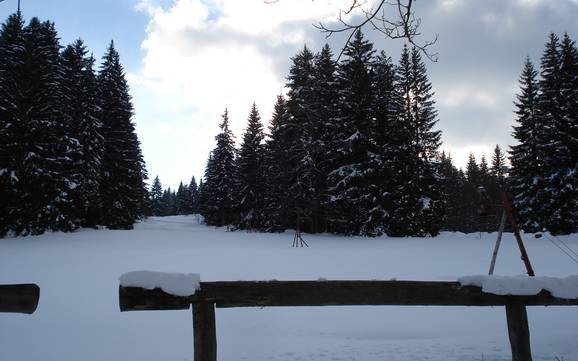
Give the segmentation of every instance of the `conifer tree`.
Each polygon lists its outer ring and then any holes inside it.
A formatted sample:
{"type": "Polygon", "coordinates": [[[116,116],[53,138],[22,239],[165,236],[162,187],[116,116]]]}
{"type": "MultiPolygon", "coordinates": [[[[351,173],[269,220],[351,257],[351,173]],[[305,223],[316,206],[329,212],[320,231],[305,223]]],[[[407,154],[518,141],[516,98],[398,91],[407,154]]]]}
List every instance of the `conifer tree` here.
{"type": "Polygon", "coordinates": [[[175,195],[175,215],[183,215],[188,213],[188,205],[190,197],[189,194],[188,186],[181,181],[175,195]]]}
{"type": "Polygon", "coordinates": [[[506,177],[508,170],[506,163],[506,159],[505,155],[498,144],[494,149],[490,171],[499,186],[502,188],[505,186],[506,177]]]}
{"type": "Polygon", "coordinates": [[[407,170],[404,174],[413,175],[412,179],[408,179],[401,193],[400,204],[395,206],[396,214],[392,220],[396,227],[404,228],[389,231],[393,234],[426,236],[424,235],[437,235],[441,222],[443,203],[439,173],[439,165],[437,159],[441,133],[433,129],[437,121],[437,112],[434,107],[433,93],[431,83],[428,78],[425,66],[417,49],[412,49],[411,54],[407,47],[404,47],[398,68],[398,90],[402,97],[401,119],[409,127],[410,138],[409,155],[405,163],[407,170]]]}
{"type": "Polygon", "coordinates": [[[539,208],[535,197],[541,180],[541,159],[539,151],[539,140],[543,130],[542,118],[538,116],[538,88],[537,73],[530,59],[526,58],[523,71],[519,80],[521,89],[515,102],[516,110],[516,123],[513,134],[518,143],[510,147],[510,161],[511,165],[510,182],[514,206],[519,216],[520,227],[525,230],[530,232],[539,230],[541,222],[539,208]]]}
{"type": "Polygon", "coordinates": [[[94,58],[86,56],[88,52],[82,40],[78,39],[72,44],[66,47],[62,54],[64,102],[64,109],[67,126],[67,132],[73,140],[72,146],[74,151],[72,169],[77,186],[73,190],[74,210],[84,226],[93,227],[99,224],[101,211],[100,188],[100,180],[102,173],[102,160],[104,149],[103,138],[101,134],[102,124],[98,118],[98,105],[96,77],[93,68],[94,58]]]}
{"type": "Polygon", "coordinates": [[[325,44],[321,51],[315,55],[313,62],[313,90],[309,108],[310,113],[305,128],[306,142],[305,147],[311,179],[311,188],[309,194],[310,199],[309,203],[311,218],[310,232],[320,232],[326,229],[325,219],[327,212],[325,208],[327,201],[327,176],[331,167],[326,155],[328,149],[331,145],[335,131],[338,99],[336,76],[336,64],[333,58],[333,54],[328,44],[325,44]]]}
{"type": "Polygon", "coordinates": [[[238,228],[243,229],[258,229],[263,227],[265,215],[263,198],[261,193],[265,186],[264,173],[264,135],[259,113],[255,103],[253,103],[248,119],[248,123],[238,155],[236,162],[237,168],[237,194],[235,207],[239,213],[238,228]]]}
{"type": "Polygon", "coordinates": [[[334,145],[329,155],[333,168],[329,175],[329,194],[328,207],[334,211],[330,216],[330,226],[332,232],[351,234],[361,234],[364,221],[368,219],[371,204],[372,196],[368,189],[372,171],[369,167],[368,156],[374,125],[372,106],[373,106],[373,70],[374,52],[372,44],[365,40],[361,31],[357,31],[353,39],[347,46],[344,52],[346,59],[339,64],[338,71],[339,96],[340,100],[338,122],[339,128],[335,133],[334,145]]]}
{"type": "Polygon", "coordinates": [[[192,177],[189,186],[189,213],[191,214],[195,214],[199,213],[200,193],[200,185],[197,184],[196,179],[193,175],[192,177]]]}
{"type": "Polygon", "coordinates": [[[226,109],[222,117],[222,123],[220,124],[221,132],[215,137],[217,144],[215,148],[212,152],[206,167],[204,188],[203,191],[203,215],[207,224],[210,225],[223,226],[233,224],[236,220],[234,209],[235,185],[235,157],[234,138],[229,126],[228,112],[226,109]]]}
{"type": "Polygon", "coordinates": [[[24,136],[24,125],[20,109],[24,101],[22,97],[23,87],[21,76],[24,70],[24,35],[23,31],[24,23],[20,12],[9,16],[0,31],[0,82],[0,238],[10,230],[14,230],[14,226],[21,222],[20,218],[22,210],[18,201],[19,195],[19,179],[23,176],[19,175],[19,164],[24,151],[21,142],[24,136]]]}
{"type": "Polygon", "coordinates": [[[406,125],[400,122],[401,99],[395,85],[396,79],[396,71],[390,57],[382,51],[375,59],[373,88],[374,94],[373,107],[375,123],[369,150],[371,155],[368,159],[369,167],[372,171],[368,189],[372,195],[369,208],[369,216],[363,227],[362,234],[377,235],[387,232],[394,209],[395,191],[401,189],[404,184],[404,178],[405,158],[408,154],[409,138],[409,133],[406,125]]]}
{"type": "Polygon", "coordinates": [[[267,216],[264,222],[263,229],[267,231],[283,231],[289,226],[294,226],[288,222],[288,217],[289,211],[287,205],[287,201],[290,196],[287,191],[288,189],[288,180],[284,177],[291,172],[290,164],[288,154],[288,147],[287,143],[289,140],[285,133],[290,129],[287,126],[289,116],[285,99],[282,95],[278,95],[269,128],[269,136],[265,144],[264,170],[265,178],[265,183],[264,208],[267,216]]]}
{"type": "Polygon", "coordinates": [[[292,58],[292,63],[286,85],[288,89],[287,111],[289,116],[283,130],[284,143],[286,144],[286,158],[282,170],[285,172],[281,175],[282,185],[287,193],[283,205],[287,207],[288,225],[298,227],[310,225],[312,213],[311,201],[314,190],[314,161],[311,156],[311,152],[314,145],[312,130],[319,125],[314,122],[311,106],[314,95],[313,89],[314,85],[314,74],[313,53],[305,46],[302,51],[292,58]]]}
{"type": "Polygon", "coordinates": [[[578,53],[575,43],[566,33],[563,37],[560,46],[560,66],[558,74],[559,97],[558,102],[559,118],[554,118],[550,131],[550,144],[544,144],[548,154],[555,154],[550,164],[550,172],[546,180],[547,189],[551,194],[551,201],[550,206],[551,212],[547,213],[546,226],[550,232],[558,234],[569,234],[578,231],[578,98],[578,53]]]}
{"type": "Polygon", "coordinates": [[[103,172],[101,188],[101,195],[103,207],[103,222],[109,229],[131,229],[135,221],[143,215],[143,205],[146,189],[144,182],[147,176],[144,162],[139,143],[132,120],[133,110],[124,71],[120,63],[119,55],[111,42],[104,57],[98,77],[100,104],[100,110],[99,117],[103,125],[102,130],[104,139],[103,172]]]}
{"type": "Polygon", "coordinates": [[[151,204],[151,214],[154,216],[161,216],[163,211],[163,207],[162,200],[163,192],[162,185],[160,181],[158,174],[153,181],[151,188],[149,197],[151,204]]]}
{"type": "Polygon", "coordinates": [[[71,165],[75,148],[73,141],[66,132],[67,127],[63,109],[62,70],[61,70],[58,38],[53,24],[49,22],[40,22],[37,18],[33,18],[23,31],[24,45],[24,62],[22,72],[18,75],[22,84],[21,92],[22,102],[17,105],[23,130],[18,153],[18,169],[16,173],[19,180],[18,188],[20,216],[15,225],[15,232],[21,234],[39,234],[47,230],[71,231],[79,226],[79,221],[73,211],[73,202],[69,196],[76,184],[71,165]]]}

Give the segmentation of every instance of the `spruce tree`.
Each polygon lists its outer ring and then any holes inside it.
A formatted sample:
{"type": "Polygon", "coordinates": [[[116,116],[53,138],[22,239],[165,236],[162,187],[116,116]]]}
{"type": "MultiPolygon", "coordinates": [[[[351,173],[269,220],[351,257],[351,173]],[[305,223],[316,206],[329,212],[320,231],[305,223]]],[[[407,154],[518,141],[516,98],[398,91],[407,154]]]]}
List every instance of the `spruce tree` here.
{"type": "Polygon", "coordinates": [[[262,192],[265,187],[264,172],[264,135],[259,113],[255,103],[253,103],[248,119],[248,124],[243,137],[243,141],[239,150],[236,162],[237,168],[237,191],[235,208],[239,214],[238,224],[238,228],[243,229],[259,229],[263,227],[265,216],[262,192]]]}
{"type": "Polygon", "coordinates": [[[510,184],[514,206],[519,216],[519,222],[522,229],[531,232],[539,230],[541,222],[539,207],[535,196],[542,181],[541,170],[542,161],[539,151],[539,142],[544,126],[542,122],[543,118],[538,116],[538,89],[537,72],[528,56],[525,62],[523,71],[519,79],[520,91],[515,102],[517,123],[514,127],[513,137],[517,140],[518,144],[511,146],[509,151],[511,167],[510,174],[510,184]]]}
{"type": "Polygon", "coordinates": [[[229,126],[228,110],[225,109],[220,126],[221,132],[215,137],[217,144],[211,155],[207,164],[203,194],[204,199],[203,204],[203,215],[207,224],[210,225],[223,226],[233,224],[236,220],[234,209],[235,185],[236,170],[235,169],[235,157],[234,138],[229,126]]]}
{"type": "Polygon", "coordinates": [[[565,33],[560,45],[560,67],[558,75],[559,95],[559,118],[555,119],[550,131],[552,143],[547,147],[555,157],[553,157],[554,162],[550,163],[551,170],[549,176],[546,180],[547,188],[551,193],[551,212],[547,214],[546,225],[550,232],[558,234],[569,234],[578,231],[578,99],[578,53],[575,42],[565,33]]]}
{"type": "Polygon", "coordinates": [[[308,171],[311,177],[311,184],[309,205],[311,217],[310,232],[322,232],[327,228],[325,222],[327,211],[325,207],[327,200],[327,178],[331,165],[327,158],[327,150],[331,145],[336,124],[335,120],[337,105],[339,101],[337,92],[336,71],[336,64],[333,58],[333,54],[328,44],[325,44],[321,51],[315,55],[313,62],[313,90],[309,105],[310,116],[305,126],[305,142],[304,146],[307,156],[308,171]]]}
{"type": "Polygon", "coordinates": [[[162,185],[160,181],[158,174],[154,179],[151,188],[149,196],[150,201],[151,205],[151,214],[154,216],[161,216],[163,211],[163,207],[162,200],[163,192],[162,185]]]}
{"type": "Polygon", "coordinates": [[[78,39],[72,44],[66,47],[62,54],[64,102],[64,109],[67,126],[67,132],[73,140],[73,162],[72,169],[76,185],[71,196],[74,201],[74,210],[84,226],[94,227],[99,224],[102,209],[100,197],[100,181],[102,173],[102,160],[104,149],[104,144],[102,134],[102,124],[98,118],[99,109],[98,105],[96,77],[93,68],[95,58],[87,56],[88,51],[82,40],[78,39]]]}
{"type": "Polygon", "coordinates": [[[372,44],[365,40],[361,31],[357,31],[353,39],[347,46],[344,52],[346,58],[339,64],[338,71],[339,97],[339,115],[336,119],[339,127],[334,133],[334,145],[330,151],[329,157],[333,168],[329,174],[329,193],[328,206],[332,211],[330,218],[330,231],[348,234],[362,234],[363,223],[368,219],[371,208],[372,195],[369,189],[373,169],[369,168],[368,151],[373,140],[372,135],[374,127],[373,106],[373,70],[374,52],[372,44]]]}
{"type": "Polygon", "coordinates": [[[282,168],[283,174],[281,175],[282,185],[287,193],[283,205],[287,208],[286,212],[288,216],[287,226],[304,227],[307,231],[310,227],[313,205],[309,202],[313,199],[314,187],[314,160],[311,153],[313,149],[315,140],[313,133],[318,125],[314,118],[311,110],[314,93],[314,54],[305,46],[302,51],[292,58],[292,63],[286,85],[288,89],[287,111],[289,116],[283,130],[286,147],[286,159],[282,168]]]}
{"type": "Polygon", "coordinates": [[[22,137],[19,141],[20,149],[15,153],[19,160],[17,173],[20,214],[19,220],[15,222],[15,232],[21,234],[39,234],[47,230],[55,230],[70,231],[78,227],[80,222],[73,211],[73,204],[70,195],[77,183],[72,170],[75,146],[74,142],[67,133],[66,117],[63,112],[64,102],[58,38],[53,24],[49,22],[40,22],[37,18],[33,18],[23,31],[24,45],[24,62],[22,72],[18,75],[22,84],[21,92],[22,102],[17,105],[23,130],[22,137]]]}
{"type": "Polygon", "coordinates": [[[506,181],[506,177],[508,172],[508,168],[506,164],[506,158],[504,153],[501,149],[499,145],[496,145],[492,157],[492,161],[490,169],[491,174],[496,181],[500,188],[504,188],[506,181]]]}
{"type": "Polygon", "coordinates": [[[190,197],[189,194],[188,186],[181,181],[175,195],[175,215],[182,215],[187,214],[187,209],[190,197]]]}
{"type": "Polygon", "coordinates": [[[369,208],[369,217],[362,227],[362,233],[369,235],[379,235],[388,231],[392,219],[390,215],[394,213],[395,190],[399,190],[403,185],[404,179],[403,174],[405,166],[405,158],[408,154],[409,136],[407,126],[400,121],[401,98],[396,88],[396,71],[391,59],[383,51],[375,58],[373,92],[374,90],[373,108],[375,121],[370,149],[369,167],[372,171],[369,182],[369,190],[372,195],[369,208]]]}
{"type": "Polygon", "coordinates": [[[196,179],[194,176],[191,179],[189,186],[189,213],[191,214],[195,214],[199,213],[200,205],[200,185],[197,184],[196,179]]]}
{"type": "Polygon", "coordinates": [[[263,227],[265,231],[283,231],[289,226],[294,226],[288,222],[288,212],[287,201],[290,196],[287,191],[288,187],[288,182],[285,176],[291,172],[288,154],[288,145],[289,137],[286,136],[289,115],[287,112],[287,105],[283,95],[278,95],[269,128],[269,135],[265,144],[264,171],[265,178],[264,201],[264,208],[267,215],[263,227]]]}
{"type": "Polygon", "coordinates": [[[21,223],[20,219],[22,211],[21,205],[18,201],[19,195],[19,181],[21,177],[18,166],[24,150],[22,144],[24,133],[24,121],[21,110],[23,103],[22,94],[23,90],[22,77],[24,69],[24,36],[23,29],[24,23],[20,12],[9,16],[0,31],[0,82],[0,238],[9,231],[14,229],[16,224],[21,223]]]}
{"type": "Polygon", "coordinates": [[[437,112],[434,107],[432,85],[428,78],[425,65],[418,50],[414,48],[410,51],[404,47],[398,68],[398,90],[402,98],[401,121],[408,125],[410,139],[409,154],[405,162],[407,176],[412,178],[406,180],[406,184],[401,191],[399,205],[395,205],[395,214],[392,220],[393,226],[399,228],[390,230],[391,234],[424,236],[427,235],[437,235],[441,222],[443,207],[443,200],[441,192],[441,179],[439,175],[438,150],[440,143],[441,132],[433,129],[437,121],[437,112]]]}
{"type": "Polygon", "coordinates": [[[102,132],[104,139],[103,172],[101,188],[101,196],[103,207],[103,224],[112,229],[131,229],[136,220],[143,216],[143,204],[145,197],[146,187],[144,181],[147,176],[138,138],[132,121],[133,109],[128,87],[118,53],[111,42],[104,57],[98,76],[100,107],[99,117],[103,125],[102,132]]]}
{"type": "Polygon", "coordinates": [[[392,128],[393,132],[389,138],[391,145],[391,155],[388,162],[392,175],[388,182],[386,193],[388,199],[387,206],[389,213],[387,229],[387,234],[391,236],[404,236],[417,234],[419,227],[416,216],[420,211],[420,205],[416,196],[418,192],[418,184],[414,178],[417,160],[414,150],[414,128],[412,118],[412,85],[413,79],[410,53],[408,48],[404,46],[396,70],[395,87],[398,97],[398,105],[392,128]]]}

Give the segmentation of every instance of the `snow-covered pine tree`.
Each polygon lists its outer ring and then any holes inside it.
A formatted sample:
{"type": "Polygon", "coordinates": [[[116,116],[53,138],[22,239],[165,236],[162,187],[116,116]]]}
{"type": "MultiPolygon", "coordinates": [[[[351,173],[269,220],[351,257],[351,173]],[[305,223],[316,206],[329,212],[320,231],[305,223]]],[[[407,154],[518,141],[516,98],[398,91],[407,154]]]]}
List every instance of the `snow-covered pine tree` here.
{"type": "Polygon", "coordinates": [[[264,230],[272,232],[281,231],[293,226],[288,220],[288,210],[286,199],[290,196],[287,191],[288,185],[285,175],[291,171],[287,156],[288,142],[289,139],[285,135],[288,130],[287,124],[289,116],[287,112],[287,107],[285,99],[282,95],[278,95],[269,128],[269,135],[265,144],[264,171],[265,184],[264,193],[264,208],[267,215],[263,227],[264,230]]]}
{"type": "Polygon", "coordinates": [[[449,231],[464,231],[463,224],[464,213],[463,190],[465,179],[462,174],[453,164],[451,156],[442,152],[440,159],[440,172],[443,180],[442,187],[443,193],[445,200],[443,223],[442,229],[449,231]]]}
{"type": "Polygon", "coordinates": [[[174,191],[173,192],[169,186],[168,188],[163,191],[162,200],[162,216],[169,216],[176,215],[176,195],[174,191]]]}
{"type": "Polygon", "coordinates": [[[75,147],[72,139],[68,136],[66,120],[63,113],[62,70],[60,66],[60,47],[53,22],[40,22],[37,18],[33,18],[23,31],[24,41],[24,63],[22,71],[19,75],[22,85],[21,91],[22,101],[18,106],[23,132],[16,155],[18,162],[17,170],[20,214],[20,220],[15,223],[17,234],[38,234],[48,230],[71,231],[79,226],[78,220],[73,213],[73,204],[70,194],[76,185],[71,166],[75,147]]]}
{"type": "Polygon", "coordinates": [[[95,73],[93,69],[94,61],[93,56],[87,56],[88,51],[82,40],[78,39],[72,44],[66,47],[62,54],[63,81],[62,85],[65,99],[63,106],[67,124],[67,132],[73,141],[74,156],[72,167],[75,185],[71,196],[74,201],[74,210],[83,226],[93,227],[100,223],[101,212],[100,187],[100,180],[102,173],[102,160],[104,149],[104,141],[102,135],[102,124],[98,118],[99,111],[97,94],[98,90],[95,73]]]}
{"type": "Polygon", "coordinates": [[[441,183],[439,173],[439,148],[441,144],[441,130],[433,130],[438,121],[433,94],[432,85],[428,77],[426,68],[419,50],[414,47],[411,52],[412,74],[412,87],[411,92],[412,102],[412,117],[414,137],[413,141],[417,167],[416,171],[419,192],[420,212],[418,217],[419,225],[418,235],[438,235],[443,211],[443,199],[441,195],[441,183]]]}
{"type": "Polygon", "coordinates": [[[22,144],[24,133],[24,125],[19,108],[23,103],[22,93],[23,87],[21,76],[24,68],[24,39],[23,30],[24,24],[20,11],[18,13],[10,15],[0,30],[0,80],[0,237],[4,236],[9,230],[14,230],[15,226],[21,222],[22,207],[18,201],[19,194],[18,185],[19,181],[18,166],[23,151],[22,144]]]}
{"type": "Polygon", "coordinates": [[[529,232],[539,231],[541,222],[539,208],[535,196],[542,178],[540,173],[541,159],[538,149],[540,135],[543,131],[542,118],[538,116],[538,88],[537,73],[529,57],[527,57],[519,80],[520,91],[515,102],[517,123],[514,127],[513,137],[517,140],[518,144],[511,146],[509,151],[511,167],[510,174],[510,186],[513,197],[514,206],[519,216],[519,222],[522,229],[529,232]]]}
{"type": "Polygon", "coordinates": [[[223,226],[233,224],[236,220],[234,209],[235,176],[236,178],[234,137],[229,127],[228,111],[226,109],[222,116],[222,123],[220,124],[221,132],[215,137],[217,144],[211,155],[207,164],[203,194],[203,215],[208,225],[223,226]]]}
{"type": "Polygon", "coordinates": [[[132,121],[133,109],[128,87],[118,53],[111,42],[104,57],[97,79],[99,88],[100,109],[99,118],[103,124],[102,133],[104,140],[103,173],[101,187],[101,196],[103,207],[103,216],[102,223],[111,229],[131,229],[135,221],[143,215],[143,203],[145,198],[146,186],[144,182],[147,176],[138,138],[132,121]]]}
{"type": "Polygon", "coordinates": [[[188,202],[189,206],[189,213],[191,214],[195,214],[199,213],[199,208],[200,186],[197,184],[195,176],[192,176],[189,186],[189,198],[188,202]]]}
{"type": "Polygon", "coordinates": [[[551,223],[556,223],[560,208],[559,200],[560,196],[559,182],[562,165],[560,152],[563,147],[562,141],[559,137],[558,129],[562,121],[562,110],[560,90],[560,72],[561,58],[559,37],[551,32],[541,59],[541,78],[539,82],[539,87],[537,113],[541,124],[538,138],[539,174],[535,175],[534,181],[537,185],[533,203],[537,204],[535,210],[541,228],[556,232],[551,227],[551,223]]]}
{"type": "Polygon", "coordinates": [[[283,130],[286,144],[286,159],[283,169],[282,180],[287,193],[284,205],[289,216],[287,220],[290,227],[300,227],[310,231],[311,225],[313,192],[315,192],[314,185],[314,162],[311,152],[314,145],[314,136],[315,128],[319,125],[315,122],[311,108],[314,96],[313,88],[314,84],[314,54],[305,46],[297,55],[293,57],[286,85],[288,89],[287,110],[289,117],[283,130]]]}
{"type": "Polygon", "coordinates": [[[555,155],[555,163],[551,163],[552,171],[547,180],[548,187],[554,191],[551,212],[547,214],[546,224],[549,231],[558,234],[569,234],[578,231],[578,101],[578,52],[574,41],[565,32],[560,45],[560,65],[558,77],[559,91],[559,116],[551,129],[552,137],[557,143],[551,145],[552,151],[555,155]]]}
{"type": "Polygon", "coordinates": [[[493,152],[490,170],[492,176],[499,187],[503,190],[505,190],[504,188],[506,183],[506,179],[508,172],[508,167],[506,164],[506,157],[500,146],[496,145],[493,152]]]}
{"type": "Polygon", "coordinates": [[[161,182],[158,175],[154,179],[149,193],[150,205],[151,209],[150,209],[152,216],[161,216],[163,208],[162,205],[162,201],[163,191],[161,182]]]}
{"type": "Polygon", "coordinates": [[[432,129],[437,122],[437,112],[434,107],[433,93],[431,83],[428,78],[425,65],[418,50],[404,47],[397,70],[398,74],[397,87],[402,99],[401,121],[405,123],[409,129],[410,137],[409,155],[405,160],[405,171],[401,173],[408,179],[403,179],[404,186],[397,191],[399,195],[395,204],[389,234],[422,236],[429,235],[436,235],[442,222],[443,200],[441,196],[441,180],[439,174],[438,154],[441,132],[432,129]]]}
{"type": "Polygon", "coordinates": [[[327,157],[327,150],[331,145],[333,137],[338,99],[336,77],[336,64],[333,58],[333,54],[328,44],[325,44],[321,51],[315,55],[313,62],[313,89],[309,105],[310,115],[305,126],[305,146],[311,178],[310,204],[311,221],[310,232],[321,232],[326,230],[327,226],[325,221],[327,212],[325,208],[327,201],[327,176],[331,167],[327,157]]]}
{"type": "Polygon", "coordinates": [[[238,228],[251,230],[263,228],[265,218],[263,197],[262,192],[265,187],[264,170],[264,157],[265,153],[263,128],[258,110],[254,102],[249,114],[247,127],[243,136],[243,140],[236,159],[237,175],[237,190],[235,200],[235,208],[238,213],[238,228]]]}
{"type": "Polygon", "coordinates": [[[358,30],[344,51],[345,59],[339,64],[337,80],[339,87],[339,114],[335,122],[340,126],[334,133],[333,145],[329,151],[328,156],[333,168],[329,174],[328,183],[329,191],[328,208],[332,210],[329,219],[330,231],[345,234],[360,234],[365,221],[369,218],[372,202],[372,195],[369,190],[373,169],[370,168],[368,152],[373,141],[372,137],[375,123],[373,113],[373,70],[374,54],[373,45],[364,38],[362,32],[358,30]]]}
{"type": "Polygon", "coordinates": [[[400,121],[401,99],[395,85],[396,77],[396,71],[390,57],[382,51],[375,59],[373,88],[374,92],[373,107],[375,122],[369,152],[369,166],[373,171],[370,178],[368,191],[372,194],[369,209],[369,218],[364,222],[362,233],[369,235],[379,235],[388,231],[390,220],[390,214],[393,213],[394,191],[402,186],[405,163],[405,158],[408,154],[409,134],[407,126],[400,121]]]}
{"type": "Polygon", "coordinates": [[[190,196],[189,198],[189,193],[188,186],[181,181],[175,195],[175,214],[180,215],[188,214],[188,207],[190,196]]]}

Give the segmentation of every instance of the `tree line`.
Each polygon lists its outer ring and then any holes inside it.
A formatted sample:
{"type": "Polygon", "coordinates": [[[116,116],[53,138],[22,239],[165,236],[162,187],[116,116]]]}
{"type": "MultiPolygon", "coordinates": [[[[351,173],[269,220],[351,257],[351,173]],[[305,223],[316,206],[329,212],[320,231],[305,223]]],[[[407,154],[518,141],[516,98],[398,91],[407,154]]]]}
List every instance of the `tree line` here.
{"type": "Polygon", "coordinates": [[[481,197],[494,205],[501,204],[501,193],[512,199],[522,228],[527,231],[550,231],[554,233],[578,232],[577,194],[578,156],[578,58],[574,41],[565,33],[561,43],[555,34],[551,35],[541,60],[541,80],[528,59],[521,78],[521,94],[517,96],[514,135],[519,144],[510,147],[508,155],[497,145],[489,165],[484,155],[478,163],[471,154],[465,172],[452,164],[451,156],[439,152],[441,132],[434,127],[438,119],[431,84],[419,51],[404,46],[397,66],[383,51],[377,53],[359,30],[344,51],[345,58],[338,63],[332,60],[333,54],[327,45],[315,55],[306,47],[293,57],[287,80],[287,96],[278,96],[268,131],[264,130],[258,110],[253,103],[239,149],[229,128],[229,114],[225,109],[220,125],[221,131],[216,137],[216,146],[208,158],[200,200],[200,209],[207,224],[265,231],[279,231],[295,227],[310,232],[329,232],[349,235],[434,236],[441,230],[472,232],[497,230],[501,211],[498,207],[482,208],[481,197]]]}
{"type": "Polygon", "coordinates": [[[32,18],[26,26],[19,12],[10,16],[2,25],[0,34],[0,236],[10,232],[16,235],[40,234],[48,230],[71,231],[80,227],[94,227],[102,225],[112,229],[129,229],[143,214],[147,191],[144,181],[147,175],[138,139],[132,121],[133,109],[123,68],[113,42],[107,48],[98,72],[94,70],[95,60],[80,39],[62,49],[54,23],[32,18]]]}

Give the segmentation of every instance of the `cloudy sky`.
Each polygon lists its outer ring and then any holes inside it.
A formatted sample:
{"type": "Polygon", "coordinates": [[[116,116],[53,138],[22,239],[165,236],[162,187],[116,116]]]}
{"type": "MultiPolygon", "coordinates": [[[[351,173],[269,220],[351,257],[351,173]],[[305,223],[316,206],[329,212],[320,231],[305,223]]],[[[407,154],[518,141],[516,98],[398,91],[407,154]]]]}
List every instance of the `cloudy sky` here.
{"type": "MultiPolygon", "coordinates": [[[[328,25],[351,0],[282,0],[269,6],[262,0],[22,0],[22,12],[26,19],[36,16],[55,21],[63,46],[78,37],[84,39],[96,58],[100,58],[110,40],[114,39],[127,73],[135,108],[134,118],[150,176],[159,175],[165,186],[175,187],[181,180],[188,182],[192,175],[201,177],[209,151],[213,148],[220,118],[225,106],[229,109],[234,132],[240,140],[251,104],[256,102],[264,122],[268,122],[276,95],[282,92],[291,57],[305,45],[317,51],[327,41],[337,53],[343,44],[342,36],[328,39],[310,24],[324,20],[328,25]]],[[[578,0],[420,0],[415,3],[416,15],[422,18],[423,41],[440,35],[432,50],[439,53],[439,62],[427,64],[435,92],[439,117],[438,127],[443,131],[443,149],[450,152],[458,166],[463,166],[469,152],[490,154],[496,144],[506,147],[512,143],[513,100],[518,88],[517,81],[524,59],[528,54],[537,65],[549,32],[568,32],[573,39],[578,39],[578,0]]],[[[367,30],[366,34],[378,49],[383,49],[397,61],[403,41],[382,39],[380,34],[367,30]]],[[[3,19],[17,7],[17,0],[6,0],[0,3],[0,15],[3,19]]]]}

